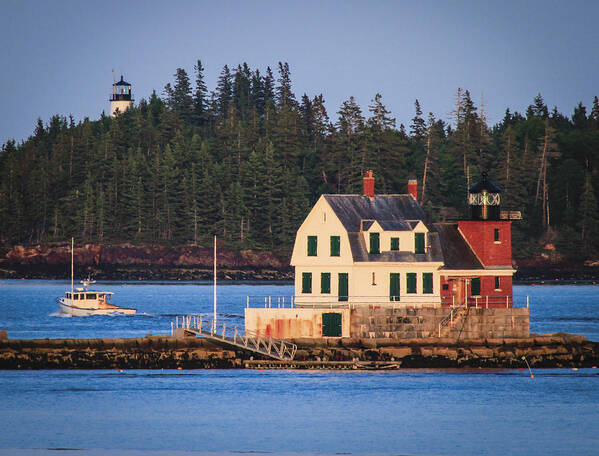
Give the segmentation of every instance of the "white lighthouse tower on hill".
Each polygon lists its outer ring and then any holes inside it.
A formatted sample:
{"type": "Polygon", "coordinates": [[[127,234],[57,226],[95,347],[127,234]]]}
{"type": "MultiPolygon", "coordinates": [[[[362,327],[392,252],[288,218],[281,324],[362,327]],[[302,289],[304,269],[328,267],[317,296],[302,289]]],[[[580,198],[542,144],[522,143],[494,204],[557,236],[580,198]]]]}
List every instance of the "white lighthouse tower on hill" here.
{"type": "Polygon", "coordinates": [[[132,106],[133,102],[131,87],[131,83],[124,81],[122,74],[120,81],[114,81],[112,88],[112,93],[110,99],[110,114],[113,118],[119,113],[125,112],[128,108],[132,106]]]}

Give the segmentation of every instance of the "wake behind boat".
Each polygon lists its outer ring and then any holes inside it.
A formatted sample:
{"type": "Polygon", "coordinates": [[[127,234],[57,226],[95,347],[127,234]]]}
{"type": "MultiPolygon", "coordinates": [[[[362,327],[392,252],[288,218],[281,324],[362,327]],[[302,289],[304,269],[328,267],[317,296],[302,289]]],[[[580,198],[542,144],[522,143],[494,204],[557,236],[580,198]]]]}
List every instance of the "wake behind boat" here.
{"type": "Polygon", "coordinates": [[[115,293],[109,292],[89,290],[89,285],[95,283],[95,281],[87,280],[81,281],[83,288],[73,289],[74,273],[74,238],[72,238],[71,259],[71,290],[65,292],[64,296],[56,299],[61,312],[68,315],[75,316],[107,315],[114,314],[124,314],[129,315],[136,314],[136,309],[116,306],[110,303],[110,297],[115,293]]]}

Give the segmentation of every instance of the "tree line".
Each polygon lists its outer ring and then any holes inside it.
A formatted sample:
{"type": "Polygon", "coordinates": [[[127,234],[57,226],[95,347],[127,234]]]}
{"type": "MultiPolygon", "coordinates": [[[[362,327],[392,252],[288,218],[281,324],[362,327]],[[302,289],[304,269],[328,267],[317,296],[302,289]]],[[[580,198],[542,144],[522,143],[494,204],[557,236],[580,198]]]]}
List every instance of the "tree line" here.
{"type": "Polygon", "coordinates": [[[502,209],[521,211],[524,220],[514,223],[514,253],[518,258],[539,254],[549,243],[567,258],[590,258],[599,251],[597,192],[599,181],[599,102],[595,96],[590,111],[580,102],[570,117],[549,109],[539,93],[523,114],[506,109],[504,118],[494,126],[488,126],[483,106],[476,106],[468,90],[457,89],[452,117],[444,121],[430,112],[426,116],[417,99],[409,126],[398,125],[378,92],[364,111],[351,96],[339,107],[335,116],[329,118],[323,94],[295,96],[288,63],[278,62],[276,77],[269,66],[263,73],[243,63],[232,69],[225,65],[213,90],[208,90],[200,60],[194,66],[194,82],[183,68],[176,69],[172,83],[167,84],[160,96],[154,93],[114,119],[103,114],[98,120],[74,121],[73,117],[53,116],[45,123],[39,118],[32,136],[18,144],[12,139],[3,144],[0,154],[0,244],[56,242],[73,237],[82,242],[119,242],[176,244],[208,242],[215,233],[233,249],[266,249],[288,254],[293,244],[295,232],[320,193],[360,193],[364,171],[373,169],[378,193],[406,193],[407,178],[418,178],[421,203],[433,221],[465,217],[467,188],[487,169],[492,180],[503,188],[502,209]]]}

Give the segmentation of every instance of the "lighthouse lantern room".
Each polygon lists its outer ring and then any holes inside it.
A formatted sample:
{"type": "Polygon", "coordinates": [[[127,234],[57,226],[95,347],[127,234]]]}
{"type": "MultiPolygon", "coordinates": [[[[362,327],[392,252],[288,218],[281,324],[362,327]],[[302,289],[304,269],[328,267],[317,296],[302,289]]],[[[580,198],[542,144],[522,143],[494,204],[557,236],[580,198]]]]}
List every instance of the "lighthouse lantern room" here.
{"type": "Polygon", "coordinates": [[[132,106],[133,102],[131,87],[131,83],[124,81],[122,74],[120,81],[114,81],[112,88],[112,93],[110,99],[110,114],[113,118],[119,113],[125,112],[128,108],[132,106]]]}

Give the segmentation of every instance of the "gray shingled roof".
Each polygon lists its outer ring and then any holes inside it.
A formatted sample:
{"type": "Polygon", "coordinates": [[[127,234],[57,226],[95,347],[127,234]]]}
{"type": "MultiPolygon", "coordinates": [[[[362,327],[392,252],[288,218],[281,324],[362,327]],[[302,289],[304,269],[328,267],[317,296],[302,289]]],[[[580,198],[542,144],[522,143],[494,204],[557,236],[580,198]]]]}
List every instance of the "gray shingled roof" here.
{"type": "Polygon", "coordinates": [[[460,270],[479,269],[485,269],[461,234],[458,230],[457,223],[435,223],[432,228],[438,233],[444,261],[444,269],[460,270]]]}
{"type": "Polygon", "coordinates": [[[425,254],[418,254],[402,251],[385,251],[378,254],[369,254],[363,238],[360,232],[360,224],[366,231],[372,224],[375,219],[385,231],[405,231],[412,230],[419,221],[424,221],[426,216],[421,207],[411,195],[377,195],[372,199],[366,196],[358,195],[323,195],[347,231],[353,258],[357,262],[443,262],[442,252],[437,233],[429,233],[428,243],[430,247],[425,254]]]}
{"type": "Polygon", "coordinates": [[[359,195],[324,195],[324,197],[331,207],[345,228],[347,232],[351,233],[360,231],[360,224],[362,220],[377,220],[379,224],[386,223],[425,220],[425,214],[421,207],[411,195],[376,195],[372,199],[367,196],[359,195]]]}
{"type": "Polygon", "coordinates": [[[438,232],[428,232],[428,244],[430,247],[425,254],[417,254],[405,251],[384,251],[379,254],[372,254],[368,253],[367,247],[363,237],[360,232],[350,232],[348,236],[353,258],[355,262],[443,262],[443,257],[438,232]]]}
{"type": "Polygon", "coordinates": [[[408,231],[412,230],[410,223],[405,221],[394,221],[382,220],[378,221],[382,228],[386,231],[408,231]]]}

